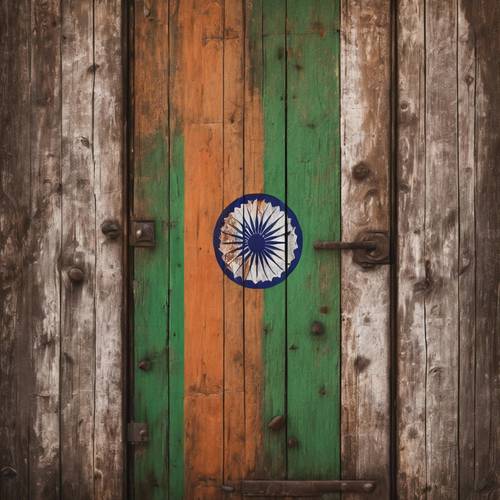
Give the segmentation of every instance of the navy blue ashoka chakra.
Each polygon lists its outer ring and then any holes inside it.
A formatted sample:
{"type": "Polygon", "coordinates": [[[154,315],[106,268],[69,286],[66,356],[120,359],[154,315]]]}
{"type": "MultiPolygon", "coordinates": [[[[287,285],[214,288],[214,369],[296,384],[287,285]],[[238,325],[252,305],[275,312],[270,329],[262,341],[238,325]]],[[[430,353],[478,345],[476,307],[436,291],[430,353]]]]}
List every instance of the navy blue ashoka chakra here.
{"type": "Polygon", "coordinates": [[[267,288],[282,282],[294,269],[298,263],[302,252],[302,232],[296,216],[280,199],[265,194],[250,194],[238,198],[225,208],[218,219],[214,231],[214,249],[219,265],[227,276],[235,282],[248,288],[267,288]]]}

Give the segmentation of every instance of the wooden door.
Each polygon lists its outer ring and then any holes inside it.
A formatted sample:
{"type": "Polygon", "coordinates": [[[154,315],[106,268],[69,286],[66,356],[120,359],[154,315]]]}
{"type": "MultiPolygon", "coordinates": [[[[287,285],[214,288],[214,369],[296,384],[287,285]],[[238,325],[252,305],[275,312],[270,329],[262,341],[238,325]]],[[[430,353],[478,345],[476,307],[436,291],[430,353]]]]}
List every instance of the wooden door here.
{"type": "MultiPolygon", "coordinates": [[[[389,498],[389,265],[361,267],[349,252],[314,249],[315,241],[354,241],[362,231],[389,232],[390,68],[390,1],[314,0],[135,0],[131,15],[132,190],[131,233],[133,249],[133,339],[131,381],[132,494],[137,498],[205,499],[242,496],[241,480],[374,480],[377,498],[389,498]],[[153,246],[141,246],[148,238],[148,221],[152,221],[156,232],[153,246]],[[242,260],[237,267],[231,253],[242,260]]],[[[360,494],[346,492],[343,498],[357,498],[360,494]]]]}

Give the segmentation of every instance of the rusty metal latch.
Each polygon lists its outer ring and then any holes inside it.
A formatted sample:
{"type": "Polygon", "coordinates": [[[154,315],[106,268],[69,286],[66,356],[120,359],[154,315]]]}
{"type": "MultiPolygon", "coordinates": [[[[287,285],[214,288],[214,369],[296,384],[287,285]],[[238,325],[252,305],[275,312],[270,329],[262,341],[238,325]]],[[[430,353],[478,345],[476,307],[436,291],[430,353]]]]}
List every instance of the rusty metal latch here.
{"type": "Polygon", "coordinates": [[[389,253],[389,237],[387,231],[366,230],[358,234],[357,238],[353,242],[333,241],[316,241],[313,247],[317,250],[353,250],[353,261],[364,268],[371,268],[377,265],[390,264],[389,253]]]}
{"type": "Polygon", "coordinates": [[[297,481],[291,480],[244,480],[239,483],[223,484],[220,489],[224,492],[231,493],[235,492],[239,493],[243,496],[250,497],[258,496],[267,497],[297,497],[318,496],[324,494],[342,492],[348,492],[370,494],[374,492],[376,488],[376,482],[371,480],[320,480],[316,481],[312,480],[297,481]]]}
{"type": "Polygon", "coordinates": [[[127,439],[129,443],[136,444],[148,442],[149,438],[149,431],[147,423],[139,422],[129,422],[127,429],[127,439]]]}
{"type": "Polygon", "coordinates": [[[131,220],[130,241],[130,245],[137,247],[155,247],[155,224],[154,220],[131,220]]]}

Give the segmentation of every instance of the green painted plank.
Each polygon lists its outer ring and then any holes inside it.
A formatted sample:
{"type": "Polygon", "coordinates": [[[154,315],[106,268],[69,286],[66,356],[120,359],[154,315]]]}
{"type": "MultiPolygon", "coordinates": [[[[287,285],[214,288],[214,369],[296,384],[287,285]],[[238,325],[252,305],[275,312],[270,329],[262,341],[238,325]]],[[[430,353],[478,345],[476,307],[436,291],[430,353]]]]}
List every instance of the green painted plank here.
{"type": "Polygon", "coordinates": [[[147,422],[149,426],[149,442],[145,445],[135,445],[134,462],[134,484],[135,498],[166,499],[168,492],[168,480],[166,472],[168,465],[167,434],[168,430],[168,381],[167,317],[168,297],[169,217],[168,194],[169,187],[168,164],[168,149],[164,135],[158,131],[152,138],[141,138],[141,157],[137,159],[135,166],[134,187],[134,210],[136,215],[156,219],[156,244],[154,248],[136,248],[134,252],[134,326],[133,413],[135,422],[147,422]],[[147,360],[150,364],[149,370],[142,370],[137,367],[141,360],[147,360]]]}
{"type": "Polygon", "coordinates": [[[288,479],[333,479],[339,477],[340,469],[340,261],[338,253],[313,251],[314,240],[340,239],[340,176],[339,31],[339,0],[287,0],[287,204],[296,212],[304,234],[302,260],[287,281],[287,317],[288,357],[287,370],[288,438],[295,437],[299,446],[288,449],[288,479]],[[312,335],[311,324],[319,320],[325,327],[324,335],[312,335]]]}
{"type": "MultiPolygon", "coordinates": [[[[286,152],[286,113],[285,109],[286,87],[286,58],[285,54],[286,0],[277,0],[263,3],[263,62],[262,97],[264,128],[264,192],[285,201],[286,174],[285,170],[286,152]]],[[[264,322],[263,355],[264,362],[263,421],[265,425],[273,416],[286,414],[286,318],[285,314],[286,298],[286,286],[284,282],[264,291],[264,322]]],[[[265,477],[276,479],[286,478],[286,429],[272,431],[264,426],[264,457],[265,477]]]]}
{"type": "Polygon", "coordinates": [[[171,216],[170,243],[170,261],[169,286],[170,290],[169,329],[169,484],[170,499],[184,499],[184,147],[183,138],[180,132],[174,131],[171,143],[170,192],[170,212],[171,216]]]}

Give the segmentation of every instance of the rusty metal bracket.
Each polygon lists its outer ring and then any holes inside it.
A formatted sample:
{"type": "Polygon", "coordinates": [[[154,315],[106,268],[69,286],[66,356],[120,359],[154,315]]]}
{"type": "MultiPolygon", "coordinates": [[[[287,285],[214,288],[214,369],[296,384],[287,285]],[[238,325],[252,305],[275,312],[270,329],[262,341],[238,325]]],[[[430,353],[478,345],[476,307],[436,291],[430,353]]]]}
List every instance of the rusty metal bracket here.
{"type": "Polygon", "coordinates": [[[376,482],[371,480],[320,480],[316,481],[312,480],[297,481],[289,480],[244,480],[239,483],[225,484],[221,486],[221,490],[228,493],[237,492],[244,496],[249,497],[260,496],[267,497],[316,497],[323,494],[342,492],[350,492],[355,493],[370,494],[374,492],[376,488],[376,482]]]}
{"type": "Polygon", "coordinates": [[[130,241],[130,245],[137,247],[155,247],[155,224],[154,220],[131,220],[130,241]]]}
{"type": "Polygon", "coordinates": [[[135,444],[144,443],[149,440],[149,431],[147,423],[139,422],[129,422],[127,428],[127,439],[129,443],[135,444]]]}
{"type": "Polygon", "coordinates": [[[353,261],[357,264],[364,268],[371,268],[378,265],[390,264],[389,253],[389,236],[387,231],[367,230],[358,234],[357,238],[353,242],[333,241],[316,241],[313,246],[317,250],[353,250],[353,261]]]}

